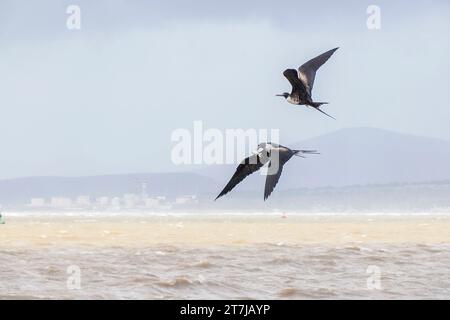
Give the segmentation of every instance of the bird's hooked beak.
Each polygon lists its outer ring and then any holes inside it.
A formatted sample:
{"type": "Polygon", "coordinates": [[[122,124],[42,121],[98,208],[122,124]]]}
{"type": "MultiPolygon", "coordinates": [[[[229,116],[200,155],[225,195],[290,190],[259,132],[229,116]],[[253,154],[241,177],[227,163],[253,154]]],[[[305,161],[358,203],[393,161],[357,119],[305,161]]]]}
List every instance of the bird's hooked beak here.
{"type": "Polygon", "coordinates": [[[258,150],[251,152],[255,155],[260,155],[263,151],[264,149],[260,147],[257,149],[258,150]]]}

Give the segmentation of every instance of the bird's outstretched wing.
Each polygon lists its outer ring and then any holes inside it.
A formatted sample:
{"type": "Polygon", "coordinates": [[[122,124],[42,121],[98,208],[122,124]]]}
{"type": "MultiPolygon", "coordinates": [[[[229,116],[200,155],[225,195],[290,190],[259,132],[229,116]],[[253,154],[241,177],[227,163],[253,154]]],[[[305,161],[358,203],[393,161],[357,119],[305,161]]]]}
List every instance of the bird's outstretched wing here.
{"type": "Polygon", "coordinates": [[[315,78],[316,73],[319,68],[329,59],[338,48],[333,49],[328,51],[312,59],[300,66],[298,72],[298,76],[308,92],[310,96],[311,94],[315,78]]]}
{"type": "MultiPolygon", "coordinates": [[[[264,199],[265,201],[270,195],[279,181],[283,168],[286,162],[290,160],[292,156],[301,152],[296,150],[291,150],[285,147],[279,146],[281,147],[271,150],[270,161],[268,167],[266,180],[265,184],[264,199]]],[[[311,151],[307,151],[304,153],[311,153],[311,151]]]]}
{"type": "Polygon", "coordinates": [[[295,69],[286,69],[283,73],[283,74],[287,79],[290,83],[292,87],[292,93],[293,93],[297,90],[301,90],[301,89],[305,90],[305,87],[303,83],[299,78],[298,73],[295,69]]]}
{"type": "Polygon", "coordinates": [[[268,169],[268,173],[266,178],[264,194],[264,201],[268,198],[274,189],[278,182],[282,172],[284,164],[280,163],[280,165],[275,168],[273,166],[273,165],[272,161],[269,165],[268,169]],[[272,167],[275,169],[271,172],[272,167]]]}
{"type": "Polygon", "coordinates": [[[257,171],[268,162],[268,157],[261,157],[258,153],[245,159],[240,163],[232,177],[225,187],[216,198],[216,200],[229,192],[238,184],[245,178],[249,175],[257,171]]]}

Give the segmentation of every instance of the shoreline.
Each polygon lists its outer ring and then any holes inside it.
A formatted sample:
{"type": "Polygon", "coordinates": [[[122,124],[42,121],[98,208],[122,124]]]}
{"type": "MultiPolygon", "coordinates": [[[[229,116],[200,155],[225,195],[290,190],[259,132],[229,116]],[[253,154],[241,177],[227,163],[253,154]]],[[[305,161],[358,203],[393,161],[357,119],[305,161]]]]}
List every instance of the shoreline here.
{"type": "Polygon", "coordinates": [[[291,216],[300,217],[364,217],[368,216],[383,217],[450,217],[450,212],[440,210],[432,211],[401,212],[397,211],[385,211],[387,212],[373,211],[354,212],[348,211],[310,211],[306,212],[300,211],[299,212],[286,210],[275,210],[266,212],[257,210],[255,211],[172,211],[144,211],[132,210],[128,211],[124,210],[106,210],[90,211],[64,210],[60,211],[52,210],[42,210],[19,211],[12,210],[2,212],[3,216],[16,217],[107,217],[193,217],[198,216],[202,217],[249,216],[263,216],[280,216],[284,214],[291,216]]]}

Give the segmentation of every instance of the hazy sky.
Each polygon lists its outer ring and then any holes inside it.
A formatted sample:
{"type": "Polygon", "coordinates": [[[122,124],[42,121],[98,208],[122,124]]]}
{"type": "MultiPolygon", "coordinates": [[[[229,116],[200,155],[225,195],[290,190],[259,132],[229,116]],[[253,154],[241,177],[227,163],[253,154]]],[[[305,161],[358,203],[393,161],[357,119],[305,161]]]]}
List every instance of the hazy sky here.
{"type": "Polygon", "coordinates": [[[0,114],[1,118],[0,145],[0,178],[37,175],[80,175],[181,170],[170,163],[171,132],[178,128],[192,129],[194,120],[202,120],[206,128],[281,128],[281,141],[287,144],[345,127],[368,126],[450,140],[449,78],[450,74],[450,1],[236,1],[112,1],[36,1],[0,0],[0,114]],[[339,120],[335,121],[311,110],[290,105],[274,95],[291,89],[281,73],[285,68],[298,66],[312,57],[337,46],[341,48],[318,73],[313,94],[315,100],[331,102],[325,109],[339,120]],[[81,9],[81,30],[66,29],[67,5],[78,4],[81,9]],[[366,8],[372,3],[381,7],[381,30],[368,30],[366,8]]]}

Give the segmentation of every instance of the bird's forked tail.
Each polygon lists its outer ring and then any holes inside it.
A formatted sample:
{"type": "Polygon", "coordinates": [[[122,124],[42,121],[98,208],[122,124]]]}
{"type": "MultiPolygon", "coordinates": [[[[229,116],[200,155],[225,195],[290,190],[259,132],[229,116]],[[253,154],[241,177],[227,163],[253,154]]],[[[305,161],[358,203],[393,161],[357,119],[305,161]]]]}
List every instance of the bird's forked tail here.
{"type": "Polygon", "coordinates": [[[320,106],[327,104],[329,103],[327,102],[312,102],[310,105],[320,112],[326,115],[331,118],[337,120],[334,117],[328,114],[322,110],[321,111],[320,106]]]}
{"type": "Polygon", "coordinates": [[[318,151],[314,150],[292,150],[294,151],[294,155],[300,157],[305,158],[305,156],[303,155],[310,154],[321,154],[318,151]]]}
{"type": "Polygon", "coordinates": [[[311,105],[312,106],[315,108],[318,108],[323,105],[330,104],[327,102],[312,102],[311,105]]]}

